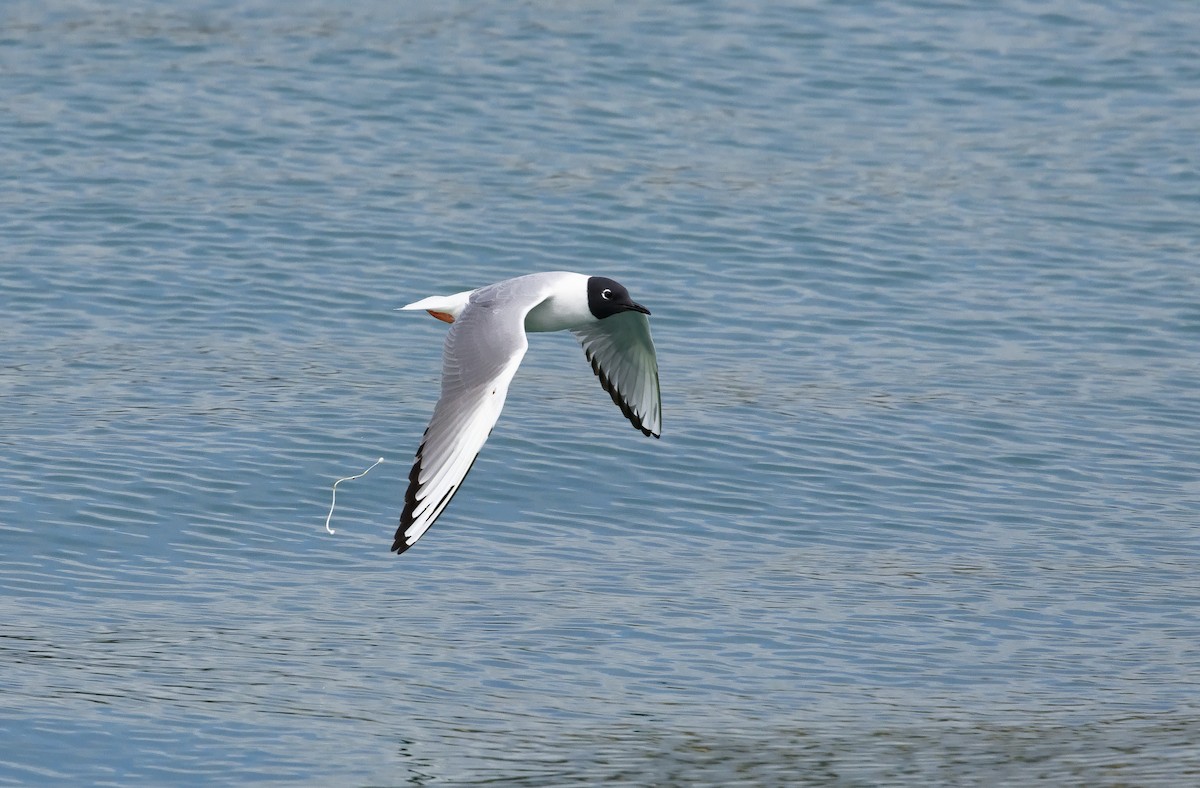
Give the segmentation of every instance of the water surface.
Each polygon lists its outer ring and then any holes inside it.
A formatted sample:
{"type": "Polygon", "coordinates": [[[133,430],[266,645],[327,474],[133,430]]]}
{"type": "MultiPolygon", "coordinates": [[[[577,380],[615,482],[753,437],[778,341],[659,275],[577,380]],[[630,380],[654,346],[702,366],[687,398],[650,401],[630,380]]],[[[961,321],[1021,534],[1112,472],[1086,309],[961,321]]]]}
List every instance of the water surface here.
{"type": "Polygon", "coordinates": [[[1192,3],[808,4],[415,4],[359,3],[349,10],[263,0],[175,7],[64,2],[0,10],[0,425],[0,783],[579,784],[1184,784],[1199,778],[1200,357],[1198,9],[1192,3]],[[609,402],[570,335],[534,336],[501,420],[462,492],[430,533],[401,559],[388,553],[412,456],[436,397],[443,325],[394,306],[524,273],[555,268],[613,275],[653,310],[666,409],[662,441],[645,440],[609,402]],[[340,488],[332,537],[323,528],[332,480],[360,472],[381,455],[386,463],[340,488]]]}

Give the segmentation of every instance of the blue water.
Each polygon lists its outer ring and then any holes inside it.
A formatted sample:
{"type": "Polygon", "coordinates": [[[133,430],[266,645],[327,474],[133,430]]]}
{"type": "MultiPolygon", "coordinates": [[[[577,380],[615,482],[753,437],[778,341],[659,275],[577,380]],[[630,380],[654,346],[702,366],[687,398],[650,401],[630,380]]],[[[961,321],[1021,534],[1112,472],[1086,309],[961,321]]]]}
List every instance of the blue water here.
{"type": "Polygon", "coordinates": [[[1193,2],[905,3],[353,3],[63,3],[0,6],[0,778],[0,784],[629,784],[1190,784],[1200,776],[1200,46],[1200,7],[1193,2]],[[651,309],[666,411],[662,441],[646,440],[612,407],[570,335],[535,336],[495,432],[462,491],[428,536],[401,558],[389,553],[411,458],[436,398],[444,324],[393,307],[524,273],[557,268],[613,276],[651,309]],[[360,472],[382,455],[381,467],[339,487],[334,536],[323,529],[333,480],[360,472]]]}

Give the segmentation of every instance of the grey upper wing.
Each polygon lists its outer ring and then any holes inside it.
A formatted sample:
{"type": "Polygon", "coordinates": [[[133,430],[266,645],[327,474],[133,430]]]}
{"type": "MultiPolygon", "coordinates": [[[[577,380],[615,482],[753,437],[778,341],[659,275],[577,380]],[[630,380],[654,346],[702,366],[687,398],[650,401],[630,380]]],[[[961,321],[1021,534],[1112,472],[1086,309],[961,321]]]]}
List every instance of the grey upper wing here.
{"type": "Polygon", "coordinates": [[[640,313],[629,311],[609,317],[583,329],[572,330],[583,346],[585,354],[601,384],[631,423],[647,436],[661,437],[661,400],[657,362],[647,317],[640,313]]]}
{"type": "Polygon", "coordinates": [[[486,293],[474,298],[448,331],[444,347],[441,395],[416,455],[405,497],[405,504],[392,548],[401,553],[417,541],[439,516],[461,485],[500,415],[511,381],[528,347],[524,324],[525,315],[537,302],[511,304],[486,293]]]}

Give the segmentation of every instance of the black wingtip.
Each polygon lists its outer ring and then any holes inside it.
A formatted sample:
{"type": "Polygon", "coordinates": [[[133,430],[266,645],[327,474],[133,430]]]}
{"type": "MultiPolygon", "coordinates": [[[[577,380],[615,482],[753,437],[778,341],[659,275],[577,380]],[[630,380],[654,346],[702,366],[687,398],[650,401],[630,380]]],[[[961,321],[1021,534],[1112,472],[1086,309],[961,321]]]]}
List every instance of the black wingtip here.
{"type": "MultiPolygon", "coordinates": [[[[406,543],[405,533],[415,520],[414,513],[418,503],[417,494],[420,488],[419,478],[425,443],[423,439],[409,475],[409,484],[405,496],[405,504],[395,536],[390,550],[399,555],[415,545],[406,543]]],[[[441,515],[446,506],[460,488],[462,483],[470,473],[479,457],[477,452],[459,482],[451,486],[434,508],[435,513],[425,530],[427,532],[441,515]]]]}
{"type": "Polygon", "coordinates": [[[413,514],[418,502],[416,496],[420,486],[419,480],[424,444],[424,437],[416,453],[414,462],[409,475],[409,484],[406,491],[404,508],[401,515],[399,525],[394,536],[394,542],[390,549],[393,553],[401,554],[411,547],[405,540],[405,532],[413,521],[413,514]]]}

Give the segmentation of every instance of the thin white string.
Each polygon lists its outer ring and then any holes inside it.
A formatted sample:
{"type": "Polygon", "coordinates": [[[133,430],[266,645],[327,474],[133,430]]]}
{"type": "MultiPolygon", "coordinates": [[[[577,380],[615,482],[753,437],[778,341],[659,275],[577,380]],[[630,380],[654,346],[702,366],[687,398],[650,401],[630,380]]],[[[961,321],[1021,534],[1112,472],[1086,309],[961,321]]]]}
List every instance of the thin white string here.
{"type": "Polygon", "coordinates": [[[336,503],[336,493],[337,485],[341,482],[360,478],[365,475],[376,466],[384,461],[384,457],[380,457],[374,464],[361,473],[353,476],[339,479],[333,483],[332,494],[331,507],[325,523],[325,528],[330,535],[336,532],[329,526],[336,503]]]}

